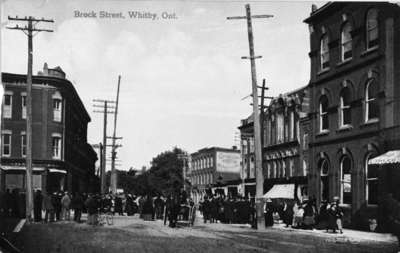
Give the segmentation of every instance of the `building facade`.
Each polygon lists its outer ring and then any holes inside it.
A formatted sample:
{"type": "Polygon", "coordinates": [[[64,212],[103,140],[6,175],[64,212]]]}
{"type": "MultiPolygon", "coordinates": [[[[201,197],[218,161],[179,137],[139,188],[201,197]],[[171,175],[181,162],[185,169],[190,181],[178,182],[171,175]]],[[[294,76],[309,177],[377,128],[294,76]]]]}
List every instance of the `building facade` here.
{"type": "Polygon", "coordinates": [[[399,148],[400,118],[400,86],[395,84],[400,82],[400,8],[397,4],[369,2],[362,3],[346,2],[331,2],[318,9],[314,7],[310,16],[305,21],[310,27],[310,46],[311,76],[309,85],[310,95],[310,128],[312,129],[309,140],[309,161],[310,165],[309,186],[309,195],[314,195],[318,201],[325,200],[331,201],[337,195],[345,212],[345,225],[364,229],[370,218],[377,218],[378,214],[379,199],[385,189],[380,186],[385,185],[377,175],[377,168],[368,165],[369,160],[387,151],[399,148]]]}
{"type": "Polygon", "coordinates": [[[254,138],[254,118],[252,114],[248,118],[241,120],[241,125],[237,128],[240,130],[241,146],[241,171],[240,175],[241,181],[241,186],[240,191],[246,196],[251,198],[255,197],[256,191],[255,168],[254,138]]]}
{"type": "MultiPolygon", "coordinates": [[[[74,87],[65,77],[65,73],[59,68],[49,69],[46,63],[43,70],[33,77],[32,94],[32,132],[33,188],[49,191],[67,190],[71,192],[84,192],[96,190],[91,188],[95,181],[95,164],[97,156],[94,150],[87,142],[87,126],[90,121],[90,117],[74,87]]],[[[2,115],[1,134],[2,142],[1,151],[0,190],[17,188],[23,192],[25,188],[26,176],[25,158],[26,154],[26,75],[7,73],[2,73],[2,84],[4,88],[4,97],[2,107],[2,115]]]]}
{"type": "Polygon", "coordinates": [[[281,95],[271,100],[269,105],[263,114],[263,142],[263,153],[264,187],[264,192],[268,192],[272,188],[282,184],[293,185],[293,192],[289,193],[293,198],[301,200],[307,196],[307,175],[308,169],[307,160],[307,156],[304,156],[303,150],[306,145],[308,137],[308,130],[302,126],[308,122],[303,118],[307,117],[308,107],[308,95],[306,87],[298,90],[281,95]]]}
{"type": "Polygon", "coordinates": [[[218,193],[227,195],[230,193],[233,195],[237,194],[240,176],[240,151],[236,149],[231,149],[216,147],[202,149],[190,155],[190,172],[188,176],[190,178],[191,186],[190,193],[196,204],[207,195],[218,193]]]}

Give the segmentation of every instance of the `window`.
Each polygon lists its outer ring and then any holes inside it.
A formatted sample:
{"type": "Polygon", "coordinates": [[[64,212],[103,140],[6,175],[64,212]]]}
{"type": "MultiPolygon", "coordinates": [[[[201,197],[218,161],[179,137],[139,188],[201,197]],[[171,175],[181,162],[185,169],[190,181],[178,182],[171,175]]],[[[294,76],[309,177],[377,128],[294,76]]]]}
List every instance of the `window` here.
{"type": "Polygon", "coordinates": [[[26,119],[26,95],[27,94],[23,93],[21,95],[21,102],[22,112],[22,116],[21,114],[22,119],[26,119]]]}
{"type": "Polygon", "coordinates": [[[351,34],[352,28],[349,22],[346,22],[342,28],[341,35],[341,43],[342,61],[344,61],[352,58],[352,38],[351,34]]]}
{"type": "Polygon", "coordinates": [[[61,159],[61,137],[59,136],[53,136],[52,139],[52,147],[53,155],[52,155],[54,159],[61,159]]]}
{"type": "Polygon", "coordinates": [[[304,133],[303,138],[303,150],[308,150],[309,141],[308,137],[309,138],[307,133],[304,133]]]}
{"type": "Polygon", "coordinates": [[[321,97],[319,107],[320,121],[319,119],[320,127],[320,132],[327,131],[328,131],[329,127],[328,108],[328,100],[326,96],[325,95],[321,97]]]}
{"type": "Polygon", "coordinates": [[[57,122],[61,122],[62,114],[62,100],[59,98],[53,98],[53,120],[57,122]]]}
{"type": "Polygon", "coordinates": [[[3,111],[3,117],[6,118],[11,118],[12,116],[12,93],[10,92],[5,92],[4,98],[3,111]]]}
{"type": "Polygon", "coordinates": [[[377,96],[377,90],[376,83],[374,79],[371,80],[367,82],[365,93],[365,120],[366,122],[372,119],[377,119],[378,117],[379,110],[377,96]]]}
{"type": "Polygon", "coordinates": [[[294,162],[293,158],[290,158],[289,163],[289,177],[293,177],[294,173],[294,162]]]}
{"type": "Polygon", "coordinates": [[[290,140],[296,139],[295,138],[295,129],[296,125],[295,127],[294,111],[291,111],[290,114],[290,140]]]}
{"type": "Polygon", "coordinates": [[[2,154],[4,157],[8,157],[11,156],[11,131],[3,131],[2,134],[2,154]]]}
{"type": "Polygon", "coordinates": [[[277,164],[275,160],[273,163],[273,176],[271,177],[276,178],[277,178],[277,164]]]}
{"type": "Polygon", "coordinates": [[[369,165],[368,162],[371,157],[370,155],[369,155],[366,160],[365,165],[366,185],[366,198],[367,204],[372,205],[377,205],[378,203],[378,169],[376,165],[369,165]]]}
{"type": "Polygon", "coordinates": [[[320,44],[320,58],[321,70],[324,70],[329,68],[329,49],[328,44],[329,42],[328,37],[326,34],[322,36],[320,44]]]}
{"type": "Polygon", "coordinates": [[[21,132],[21,156],[24,157],[26,156],[26,136],[25,132],[21,132]]]}
{"type": "Polygon", "coordinates": [[[329,165],[327,160],[326,159],[322,159],[324,160],[321,160],[319,165],[320,173],[320,181],[321,191],[320,189],[321,195],[321,199],[324,200],[329,200],[329,165]]]}
{"type": "Polygon", "coordinates": [[[277,117],[277,131],[278,129],[277,138],[278,143],[280,143],[284,141],[284,118],[283,114],[278,114],[277,117]]]}
{"type": "Polygon", "coordinates": [[[286,163],[283,159],[282,164],[282,169],[281,167],[282,170],[282,174],[281,172],[282,177],[286,177],[286,163]]]}
{"type": "Polygon", "coordinates": [[[349,157],[348,156],[344,156],[341,161],[340,165],[341,173],[341,184],[340,182],[341,188],[341,203],[344,204],[351,204],[352,202],[351,180],[351,161],[349,157]]]}
{"type": "Polygon", "coordinates": [[[366,23],[366,41],[367,49],[370,49],[375,47],[378,46],[378,14],[376,10],[374,9],[370,9],[367,14],[366,23]]]}
{"type": "Polygon", "coordinates": [[[341,91],[340,96],[340,115],[339,113],[340,119],[340,124],[341,128],[343,126],[350,125],[351,123],[351,116],[350,97],[350,92],[349,88],[346,87],[341,91]]]}

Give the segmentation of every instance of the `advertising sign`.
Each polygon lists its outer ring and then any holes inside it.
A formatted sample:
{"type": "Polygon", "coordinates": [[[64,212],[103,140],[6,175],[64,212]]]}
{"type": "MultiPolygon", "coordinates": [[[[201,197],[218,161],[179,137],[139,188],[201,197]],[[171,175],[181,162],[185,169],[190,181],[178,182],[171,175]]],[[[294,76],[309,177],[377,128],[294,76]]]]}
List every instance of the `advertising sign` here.
{"type": "Polygon", "coordinates": [[[240,165],[241,157],[240,153],[223,152],[219,151],[216,154],[216,171],[221,172],[240,173],[240,165]]]}

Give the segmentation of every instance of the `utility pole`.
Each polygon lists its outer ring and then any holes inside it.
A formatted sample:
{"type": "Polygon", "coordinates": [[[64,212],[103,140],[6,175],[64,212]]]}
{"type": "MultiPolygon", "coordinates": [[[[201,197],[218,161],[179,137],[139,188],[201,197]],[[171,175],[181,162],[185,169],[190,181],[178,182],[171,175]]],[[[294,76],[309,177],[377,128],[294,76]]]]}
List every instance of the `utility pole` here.
{"type": "Polygon", "coordinates": [[[264,181],[262,164],[261,135],[259,112],[258,103],[257,83],[255,59],[261,58],[261,56],[255,56],[254,51],[254,42],[252,24],[252,18],[270,18],[274,15],[256,15],[252,16],[249,3],[245,5],[246,12],[246,16],[227,17],[228,20],[241,19],[246,19],[247,21],[248,36],[249,46],[249,57],[242,57],[242,59],[250,59],[251,66],[252,88],[253,105],[254,127],[255,160],[256,171],[256,197],[257,217],[257,221],[258,227],[262,228],[264,221],[263,208],[263,204],[261,200],[263,193],[263,185],[264,181]]]}
{"type": "Polygon", "coordinates": [[[101,151],[101,157],[100,180],[101,188],[100,190],[101,194],[107,193],[106,192],[106,174],[105,176],[106,170],[106,158],[107,136],[107,114],[110,113],[114,113],[114,111],[108,109],[115,109],[115,107],[107,104],[113,104],[116,102],[114,101],[98,99],[94,99],[93,102],[98,103],[93,105],[93,107],[98,108],[103,108],[103,110],[94,110],[95,113],[103,113],[104,117],[103,128],[103,143],[101,151]]]}
{"type": "Polygon", "coordinates": [[[33,32],[36,32],[35,35],[40,32],[53,32],[53,30],[36,28],[36,25],[40,22],[47,22],[51,23],[55,22],[51,19],[37,19],[31,16],[22,18],[9,16],[7,20],[14,21],[27,22],[27,26],[21,27],[17,25],[14,27],[7,27],[7,29],[18,30],[23,31],[28,37],[28,49],[27,82],[26,109],[27,113],[26,118],[26,218],[28,222],[32,221],[32,215],[34,206],[33,201],[32,171],[32,76],[33,54],[33,32]]]}
{"type": "Polygon", "coordinates": [[[112,193],[115,194],[117,193],[117,176],[115,168],[116,150],[116,141],[117,137],[116,137],[117,117],[118,111],[119,97],[120,83],[121,77],[119,74],[118,79],[118,83],[116,99],[115,107],[114,120],[114,127],[112,141],[111,163],[111,175],[110,182],[112,193]]]}

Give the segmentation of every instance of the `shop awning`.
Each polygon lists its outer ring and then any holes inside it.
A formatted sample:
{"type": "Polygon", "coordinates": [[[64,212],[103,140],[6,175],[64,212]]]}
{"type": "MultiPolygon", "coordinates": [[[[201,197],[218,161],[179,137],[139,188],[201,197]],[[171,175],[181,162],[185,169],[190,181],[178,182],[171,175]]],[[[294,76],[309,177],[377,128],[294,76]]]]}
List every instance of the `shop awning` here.
{"type": "MultiPolygon", "coordinates": [[[[9,171],[22,171],[20,170],[25,171],[26,169],[26,167],[24,166],[15,166],[3,165],[0,167],[2,170],[9,171]]],[[[43,167],[33,167],[33,171],[43,171],[46,169],[43,167]]]]}
{"type": "Polygon", "coordinates": [[[389,151],[381,155],[370,160],[369,160],[368,164],[370,165],[374,165],[391,164],[400,163],[400,150],[391,150],[393,151],[389,151]]]}
{"type": "Polygon", "coordinates": [[[48,172],[53,173],[60,173],[64,174],[68,173],[64,170],[56,169],[52,168],[48,170],[50,171],[48,172]]]}
{"type": "Polygon", "coordinates": [[[295,185],[293,184],[275,184],[264,196],[263,194],[263,198],[278,199],[276,198],[290,199],[294,199],[295,189],[295,185]]]}

